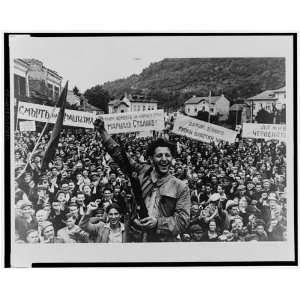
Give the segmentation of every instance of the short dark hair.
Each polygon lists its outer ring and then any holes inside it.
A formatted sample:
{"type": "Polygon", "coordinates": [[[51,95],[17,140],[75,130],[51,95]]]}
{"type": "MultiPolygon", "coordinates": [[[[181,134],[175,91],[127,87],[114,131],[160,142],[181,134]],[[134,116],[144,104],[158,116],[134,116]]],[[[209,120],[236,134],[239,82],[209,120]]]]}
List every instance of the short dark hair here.
{"type": "Polygon", "coordinates": [[[71,219],[76,220],[76,216],[72,213],[68,213],[63,216],[63,220],[66,221],[70,218],[73,218],[71,219]]]}
{"type": "Polygon", "coordinates": [[[108,214],[111,209],[116,209],[120,214],[120,206],[118,204],[114,203],[113,203],[109,205],[108,206],[106,209],[106,213],[108,214]]]}
{"type": "Polygon", "coordinates": [[[164,139],[160,138],[154,141],[150,144],[149,145],[147,151],[147,156],[149,157],[153,156],[156,148],[159,147],[165,147],[169,148],[170,151],[173,157],[175,157],[177,156],[177,152],[176,145],[164,139]]]}
{"type": "Polygon", "coordinates": [[[68,203],[68,208],[73,207],[79,208],[77,207],[79,206],[75,203],[70,203],[69,205],[68,203]]]}

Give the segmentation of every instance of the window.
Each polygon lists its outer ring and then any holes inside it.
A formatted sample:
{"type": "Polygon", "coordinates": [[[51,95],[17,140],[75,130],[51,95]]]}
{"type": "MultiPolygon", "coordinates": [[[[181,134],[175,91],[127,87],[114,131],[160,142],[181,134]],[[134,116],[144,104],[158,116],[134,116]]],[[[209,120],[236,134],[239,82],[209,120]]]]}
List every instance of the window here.
{"type": "Polygon", "coordinates": [[[190,108],[188,108],[187,111],[190,112],[190,108]]]}
{"type": "Polygon", "coordinates": [[[51,97],[53,97],[53,85],[51,84],[49,84],[47,85],[48,89],[48,95],[51,97]]]}
{"type": "Polygon", "coordinates": [[[147,110],[146,109],[145,104],[143,107],[143,111],[147,110]]]}
{"type": "Polygon", "coordinates": [[[197,108],[195,108],[194,111],[197,112],[197,108]]]}
{"type": "Polygon", "coordinates": [[[59,88],[60,87],[54,86],[54,98],[57,99],[58,99],[59,95],[59,88]]]}
{"type": "Polygon", "coordinates": [[[214,110],[213,108],[212,108],[210,108],[210,112],[212,112],[213,114],[214,110]]]}
{"type": "Polygon", "coordinates": [[[205,110],[205,106],[204,107],[203,105],[202,110],[205,110]]]}
{"type": "Polygon", "coordinates": [[[26,96],[26,82],[25,78],[15,74],[14,77],[14,95],[15,97],[26,96]]]}

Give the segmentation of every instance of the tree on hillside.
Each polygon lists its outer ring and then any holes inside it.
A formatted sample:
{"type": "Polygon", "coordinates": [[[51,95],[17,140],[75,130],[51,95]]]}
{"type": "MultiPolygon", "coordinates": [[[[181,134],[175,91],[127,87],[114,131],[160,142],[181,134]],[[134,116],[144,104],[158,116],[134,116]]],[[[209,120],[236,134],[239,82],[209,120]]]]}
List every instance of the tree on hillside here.
{"type": "Polygon", "coordinates": [[[73,89],[74,96],[75,95],[79,97],[80,97],[81,94],[77,86],[76,85],[73,89]]]}
{"type": "Polygon", "coordinates": [[[108,103],[111,97],[110,97],[109,93],[105,90],[99,85],[97,85],[85,91],[84,96],[88,99],[88,103],[97,107],[103,110],[105,111],[103,112],[108,112],[108,103]]]}

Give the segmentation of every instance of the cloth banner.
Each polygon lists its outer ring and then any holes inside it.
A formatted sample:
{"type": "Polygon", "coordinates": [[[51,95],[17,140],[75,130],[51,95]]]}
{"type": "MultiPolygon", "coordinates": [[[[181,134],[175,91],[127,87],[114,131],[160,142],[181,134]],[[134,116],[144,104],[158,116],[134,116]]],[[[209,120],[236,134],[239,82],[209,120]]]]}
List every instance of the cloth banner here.
{"type": "Polygon", "coordinates": [[[153,110],[153,111],[120,113],[106,114],[101,116],[105,123],[105,127],[110,134],[138,132],[156,130],[164,130],[164,110],[153,110]]]}
{"type": "MultiPolygon", "coordinates": [[[[55,123],[60,109],[59,107],[54,107],[25,102],[20,101],[18,107],[18,113],[17,115],[18,119],[30,120],[35,121],[44,122],[55,123]]],[[[70,126],[88,128],[94,128],[93,123],[96,117],[96,113],[65,109],[63,125],[70,126]]]]}
{"type": "Polygon", "coordinates": [[[218,143],[221,141],[225,141],[230,143],[234,143],[237,133],[236,131],[230,130],[221,126],[216,125],[203,121],[179,114],[176,119],[174,124],[173,133],[191,138],[197,140],[204,142],[209,143],[213,142],[218,143]]]}
{"type": "Polygon", "coordinates": [[[259,139],[272,140],[277,139],[275,140],[285,141],[286,139],[286,125],[278,124],[270,124],[248,123],[243,123],[242,136],[244,138],[252,138],[259,139]]]}
{"type": "Polygon", "coordinates": [[[19,124],[19,130],[22,131],[36,131],[36,126],[35,121],[20,121],[19,124]]]}

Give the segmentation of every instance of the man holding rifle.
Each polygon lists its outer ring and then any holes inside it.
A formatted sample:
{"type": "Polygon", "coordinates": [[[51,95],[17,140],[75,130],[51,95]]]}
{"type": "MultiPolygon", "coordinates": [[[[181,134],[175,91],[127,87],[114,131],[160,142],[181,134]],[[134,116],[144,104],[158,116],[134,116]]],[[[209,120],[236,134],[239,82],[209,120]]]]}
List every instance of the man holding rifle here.
{"type": "Polygon", "coordinates": [[[115,142],[105,129],[103,118],[98,117],[94,124],[95,130],[99,132],[105,148],[121,169],[130,179],[138,210],[139,210],[138,217],[134,219],[135,228],[137,228],[144,233],[143,241],[152,242],[167,242],[176,241],[177,235],[183,233],[189,224],[191,203],[189,189],[187,185],[169,173],[173,157],[176,157],[176,146],[163,139],[159,139],[148,145],[147,154],[151,161],[151,165],[138,163],[132,160],[121,146],[115,142]]]}

